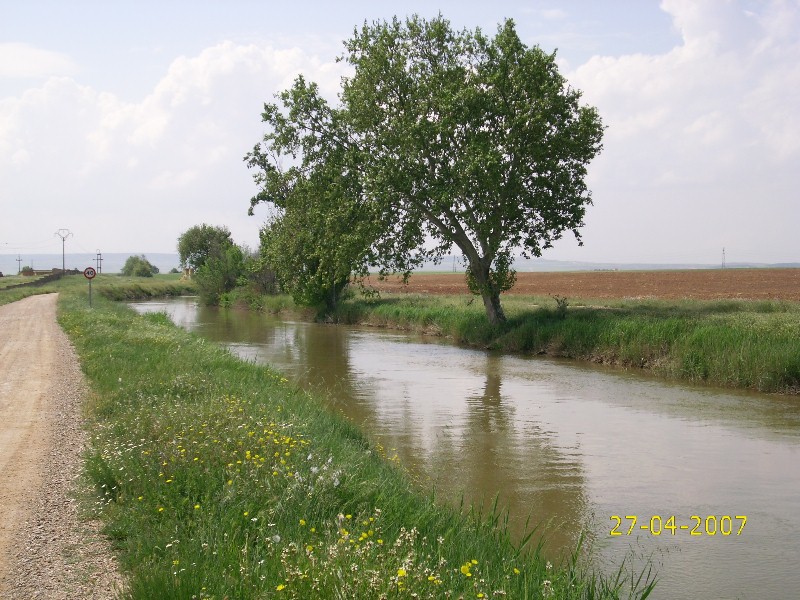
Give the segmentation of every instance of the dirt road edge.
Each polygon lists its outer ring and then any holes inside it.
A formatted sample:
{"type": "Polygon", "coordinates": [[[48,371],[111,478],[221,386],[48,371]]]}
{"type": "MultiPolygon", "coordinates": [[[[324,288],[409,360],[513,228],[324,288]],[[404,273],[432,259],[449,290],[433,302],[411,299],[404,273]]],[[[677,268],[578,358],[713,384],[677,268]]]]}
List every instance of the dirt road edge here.
{"type": "MultiPolygon", "coordinates": [[[[35,357],[25,367],[26,377],[8,376],[0,397],[7,411],[13,409],[20,393],[30,395],[30,389],[19,390],[22,381],[37,377],[43,382],[34,393],[40,393],[35,409],[21,425],[32,429],[26,433],[26,456],[18,456],[17,465],[7,465],[1,477],[17,491],[16,496],[6,495],[3,502],[13,505],[14,520],[4,522],[5,548],[0,563],[0,597],[5,599],[42,598],[50,600],[116,598],[121,587],[121,580],[108,540],[101,535],[99,522],[85,518],[76,499],[81,483],[82,457],[87,438],[82,419],[82,406],[87,390],[76,354],[69,340],[56,321],[56,294],[31,297],[0,308],[0,327],[4,332],[2,344],[3,355],[26,355],[35,357]],[[36,322],[34,330],[23,324],[36,322]]],[[[18,362],[6,360],[17,370],[21,367],[18,362]]]]}

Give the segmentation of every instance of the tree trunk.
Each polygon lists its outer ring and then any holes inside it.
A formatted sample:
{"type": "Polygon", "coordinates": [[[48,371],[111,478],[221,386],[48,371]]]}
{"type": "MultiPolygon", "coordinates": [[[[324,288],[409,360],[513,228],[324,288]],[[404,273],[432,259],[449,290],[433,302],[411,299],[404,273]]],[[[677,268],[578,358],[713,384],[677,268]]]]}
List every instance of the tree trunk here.
{"type": "Polygon", "coordinates": [[[495,326],[505,322],[506,318],[500,302],[499,292],[492,283],[490,275],[490,264],[484,264],[487,262],[481,259],[477,265],[471,264],[471,269],[481,295],[489,322],[495,326]]]}
{"type": "Polygon", "coordinates": [[[506,318],[500,302],[499,293],[492,290],[485,290],[481,293],[488,319],[492,325],[498,325],[505,322],[506,318]]]}

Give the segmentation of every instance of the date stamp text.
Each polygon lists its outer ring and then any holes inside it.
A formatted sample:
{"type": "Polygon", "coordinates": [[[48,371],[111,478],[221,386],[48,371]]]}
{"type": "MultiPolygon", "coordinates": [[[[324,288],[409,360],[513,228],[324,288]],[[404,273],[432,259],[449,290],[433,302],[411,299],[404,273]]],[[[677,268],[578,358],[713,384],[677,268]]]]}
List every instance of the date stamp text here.
{"type": "Polygon", "coordinates": [[[747,522],[747,516],[743,515],[711,515],[705,516],[693,515],[686,521],[680,520],[673,515],[663,517],[659,515],[650,516],[649,519],[641,519],[636,515],[613,515],[609,518],[613,523],[610,532],[611,536],[631,535],[639,531],[644,531],[654,536],[667,535],[674,535],[684,532],[691,536],[722,536],[741,535],[747,522]]]}

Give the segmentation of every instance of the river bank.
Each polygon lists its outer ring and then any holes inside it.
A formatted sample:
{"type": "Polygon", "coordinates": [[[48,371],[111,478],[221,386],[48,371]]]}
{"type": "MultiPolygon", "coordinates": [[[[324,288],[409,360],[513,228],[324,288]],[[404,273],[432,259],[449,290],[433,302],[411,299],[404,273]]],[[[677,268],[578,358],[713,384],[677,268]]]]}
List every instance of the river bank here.
{"type": "MultiPolygon", "coordinates": [[[[365,298],[353,288],[331,313],[316,316],[330,322],[365,325],[444,336],[461,345],[525,355],[546,355],[647,372],[666,379],[770,393],[800,395],[800,269],[729,269],[684,271],[520,273],[513,289],[501,296],[508,321],[501,326],[490,326],[479,297],[468,294],[462,273],[413,273],[407,285],[395,278],[365,280],[366,289],[379,292],[379,298],[365,298]]],[[[266,312],[290,312],[294,306],[287,296],[253,296],[242,289],[226,295],[224,303],[266,312]]],[[[306,318],[313,318],[313,311],[304,308],[306,318]]]]}
{"type": "Polygon", "coordinates": [[[596,575],[577,552],[562,564],[550,565],[537,551],[535,533],[513,542],[497,509],[467,510],[465,515],[439,504],[429,493],[414,486],[406,474],[346,420],[324,409],[321,402],[289,384],[280,373],[235,359],[225,351],[177,328],[162,313],[145,317],[102,299],[90,310],[78,296],[63,295],[60,321],[76,346],[93,395],[90,410],[92,445],[86,469],[104,500],[103,517],[118,550],[130,597],[256,598],[275,593],[287,597],[441,597],[450,595],[528,597],[539,595],[568,598],[647,597],[649,581],[596,575]]]}
{"type": "Polygon", "coordinates": [[[787,394],[800,394],[800,303],[781,301],[701,300],[609,300],[601,303],[577,299],[565,302],[543,297],[507,296],[503,300],[508,320],[503,326],[493,327],[487,321],[480,302],[469,296],[441,296],[412,294],[386,295],[379,300],[352,299],[340,304],[331,317],[334,321],[410,330],[447,336],[459,344],[520,354],[541,354],[647,371],[666,378],[721,386],[787,394]]]}

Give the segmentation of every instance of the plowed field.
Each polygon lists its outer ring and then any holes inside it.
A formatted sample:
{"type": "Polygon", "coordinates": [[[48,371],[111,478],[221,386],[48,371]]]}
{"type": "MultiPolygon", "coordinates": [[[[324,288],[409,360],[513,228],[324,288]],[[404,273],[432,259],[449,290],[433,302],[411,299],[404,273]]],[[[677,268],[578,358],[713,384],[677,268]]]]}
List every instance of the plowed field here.
{"type": "MultiPolygon", "coordinates": [[[[518,272],[516,285],[507,294],[543,296],[556,295],[571,298],[615,299],[632,298],[676,299],[766,299],[800,301],[800,268],[774,269],[755,269],[674,270],[652,271],[527,272],[518,272]]],[[[368,283],[380,291],[437,294],[468,294],[463,273],[444,274],[418,273],[412,275],[407,285],[403,285],[396,277],[380,282],[373,277],[368,283]]]]}

